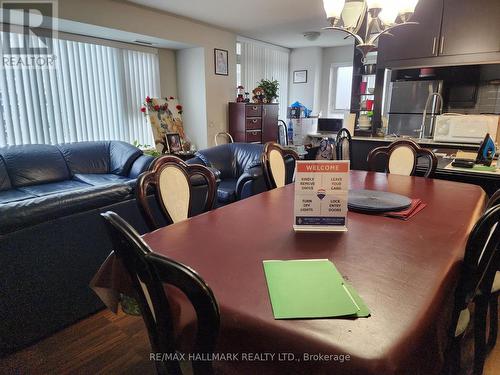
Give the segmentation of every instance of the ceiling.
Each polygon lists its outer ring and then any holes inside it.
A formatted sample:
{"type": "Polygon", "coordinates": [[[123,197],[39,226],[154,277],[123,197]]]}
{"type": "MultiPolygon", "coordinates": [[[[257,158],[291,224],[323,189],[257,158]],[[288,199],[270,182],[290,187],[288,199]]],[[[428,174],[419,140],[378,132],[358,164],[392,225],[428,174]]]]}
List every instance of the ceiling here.
{"type": "Polygon", "coordinates": [[[135,3],[197,20],[233,31],[239,35],[290,48],[295,48],[313,46],[328,47],[353,44],[352,38],[344,39],[345,34],[341,32],[320,30],[324,27],[329,26],[324,12],[322,0],[221,0],[129,0],[135,3]],[[303,37],[303,33],[309,31],[321,31],[320,37],[315,41],[308,41],[303,37]]]}

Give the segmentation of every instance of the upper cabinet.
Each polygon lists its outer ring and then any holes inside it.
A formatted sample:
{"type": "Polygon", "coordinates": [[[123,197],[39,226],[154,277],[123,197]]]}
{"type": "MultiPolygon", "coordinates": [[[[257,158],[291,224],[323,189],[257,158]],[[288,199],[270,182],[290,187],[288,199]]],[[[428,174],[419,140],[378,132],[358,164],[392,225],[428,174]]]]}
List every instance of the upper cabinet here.
{"type": "Polygon", "coordinates": [[[454,55],[480,53],[500,52],[500,0],[444,0],[444,7],[440,45],[440,55],[454,55]]]}
{"type": "Polygon", "coordinates": [[[437,52],[440,33],[443,7],[442,0],[420,0],[410,21],[418,22],[418,25],[407,25],[391,31],[392,35],[382,35],[379,41],[378,56],[379,60],[387,61],[409,59],[435,56],[437,52]]]}
{"type": "Polygon", "coordinates": [[[430,65],[437,58],[444,59],[449,64],[464,62],[461,56],[468,55],[468,61],[481,61],[481,54],[496,53],[500,52],[500,0],[420,0],[411,21],[417,21],[419,25],[407,25],[393,31],[393,36],[382,35],[379,42],[379,62],[390,67],[394,61],[408,61],[408,65],[412,65],[410,60],[423,59],[430,65]]]}

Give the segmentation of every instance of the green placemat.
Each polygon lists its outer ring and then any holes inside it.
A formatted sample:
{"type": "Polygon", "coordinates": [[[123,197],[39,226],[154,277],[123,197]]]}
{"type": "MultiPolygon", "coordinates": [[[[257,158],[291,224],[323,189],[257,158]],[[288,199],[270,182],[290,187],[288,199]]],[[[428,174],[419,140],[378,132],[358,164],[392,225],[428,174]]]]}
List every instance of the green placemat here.
{"type": "Polygon", "coordinates": [[[264,261],[263,264],[274,316],[277,319],[310,318],[318,318],[364,316],[368,316],[369,312],[366,306],[359,296],[350,285],[346,283],[331,261],[313,259],[311,260],[290,260],[286,261],[274,260],[264,261]]]}

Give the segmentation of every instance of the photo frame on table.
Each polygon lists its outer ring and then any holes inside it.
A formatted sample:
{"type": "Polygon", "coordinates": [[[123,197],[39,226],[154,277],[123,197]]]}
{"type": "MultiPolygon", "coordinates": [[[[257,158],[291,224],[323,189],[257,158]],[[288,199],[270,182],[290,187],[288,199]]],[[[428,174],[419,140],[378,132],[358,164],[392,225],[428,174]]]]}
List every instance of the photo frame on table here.
{"type": "Polygon", "coordinates": [[[298,70],[293,72],[293,83],[307,83],[307,70],[298,70]]]}
{"type": "Polygon", "coordinates": [[[215,74],[218,75],[223,75],[228,76],[228,51],[226,50],[218,49],[214,49],[214,58],[215,74]]]}
{"type": "Polygon", "coordinates": [[[166,140],[168,151],[168,153],[175,153],[180,152],[183,150],[182,145],[181,138],[179,133],[169,133],[167,134],[166,135],[166,140]]]}

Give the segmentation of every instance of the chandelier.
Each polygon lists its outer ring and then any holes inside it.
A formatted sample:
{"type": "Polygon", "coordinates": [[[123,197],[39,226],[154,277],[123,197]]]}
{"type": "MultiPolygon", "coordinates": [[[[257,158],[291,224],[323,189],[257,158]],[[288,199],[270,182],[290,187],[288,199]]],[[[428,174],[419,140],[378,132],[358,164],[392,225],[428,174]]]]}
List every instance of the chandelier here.
{"type": "Polygon", "coordinates": [[[368,53],[377,49],[377,41],[380,36],[384,34],[393,35],[389,32],[401,26],[418,23],[409,21],[419,0],[330,0],[323,0],[325,11],[331,26],[323,28],[326,30],[340,30],[354,37],[356,41],[356,48],[362,52],[364,62],[368,53]],[[364,37],[358,35],[364,31],[364,37]]]}

